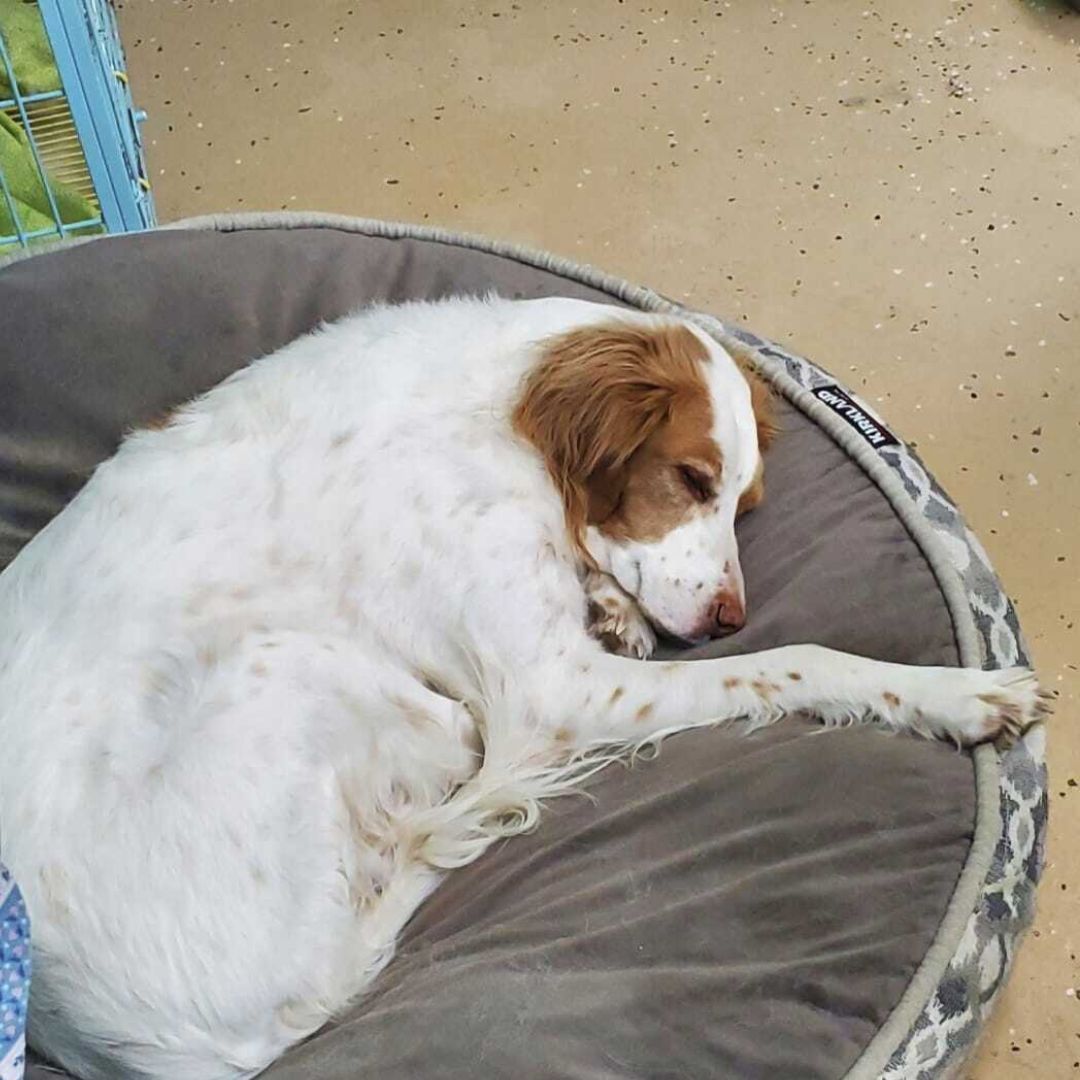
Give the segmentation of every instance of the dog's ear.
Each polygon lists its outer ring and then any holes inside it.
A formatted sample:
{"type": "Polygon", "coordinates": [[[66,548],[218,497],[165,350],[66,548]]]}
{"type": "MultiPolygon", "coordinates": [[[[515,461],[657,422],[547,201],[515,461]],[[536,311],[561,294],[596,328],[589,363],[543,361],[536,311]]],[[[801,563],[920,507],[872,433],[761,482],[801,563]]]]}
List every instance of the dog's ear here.
{"type": "Polygon", "coordinates": [[[700,393],[703,389],[698,364],[708,357],[704,346],[690,330],[677,326],[640,327],[615,323],[576,330],[544,343],[514,413],[514,428],[540,451],[564,502],[569,533],[583,551],[585,526],[603,522],[617,507],[621,498],[625,466],[642,445],[669,419],[680,395],[700,393]]]}

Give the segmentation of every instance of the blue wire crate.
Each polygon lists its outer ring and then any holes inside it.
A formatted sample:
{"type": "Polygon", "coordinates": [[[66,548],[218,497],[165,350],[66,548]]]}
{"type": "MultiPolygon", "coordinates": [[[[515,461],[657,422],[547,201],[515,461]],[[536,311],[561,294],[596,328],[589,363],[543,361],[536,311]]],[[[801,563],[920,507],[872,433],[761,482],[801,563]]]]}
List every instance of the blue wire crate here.
{"type": "Polygon", "coordinates": [[[129,92],[126,66],[111,0],[0,0],[0,137],[5,140],[0,158],[0,253],[41,240],[84,235],[100,231],[121,232],[151,228],[155,223],[154,208],[145,166],[139,129],[145,114],[135,109],[129,92]],[[45,89],[28,88],[27,68],[39,75],[45,67],[45,89]],[[41,29],[51,56],[42,56],[41,29]]]}

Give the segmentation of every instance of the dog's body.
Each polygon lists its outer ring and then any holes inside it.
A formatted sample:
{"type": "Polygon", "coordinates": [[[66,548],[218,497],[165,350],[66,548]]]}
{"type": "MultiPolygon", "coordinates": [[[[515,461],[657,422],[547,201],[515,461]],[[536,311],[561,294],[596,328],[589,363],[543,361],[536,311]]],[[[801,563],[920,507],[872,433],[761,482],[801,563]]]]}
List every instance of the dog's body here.
{"type": "Polygon", "coordinates": [[[494,839],[532,822],[539,798],[566,790],[610,750],[736,716],[761,722],[807,707],[833,723],[873,713],[886,723],[974,743],[1025,723],[1041,706],[1029,673],[904,668],[802,646],[715,662],[642,664],[605,653],[595,638],[624,653],[646,657],[654,644],[649,621],[688,639],[740,625],[745,607],[732,525],[761,494],[759,387],[715,344],[680,322],[568,301],[457,301],[369,311],[299,341],[231,378],[158,429],[136,433],[0,577],[0,827],[4,858],[21,881],[35,926],[31,1041],[83,1077],[235,1078],[256,1072],[361,992],[391,956],[397,933],[446,868],[470,861],[494,839]]]}

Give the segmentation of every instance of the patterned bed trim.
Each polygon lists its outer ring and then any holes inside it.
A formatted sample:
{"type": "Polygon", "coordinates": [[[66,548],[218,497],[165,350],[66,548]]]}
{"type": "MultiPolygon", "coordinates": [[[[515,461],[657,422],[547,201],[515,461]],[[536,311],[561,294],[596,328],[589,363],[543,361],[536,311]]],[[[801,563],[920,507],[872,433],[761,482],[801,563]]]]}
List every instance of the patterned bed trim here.
{"type": "MultiPolygon", "coordinates": [[[[972,845],[934,940],[895,1008],[847,1074],[844,1080],[950,1080],[957,1077],[1007,977],[1017,945],[1033,918],[1035,888],[1042,870],[1047,811],[1044,730],[1037,726],[1003,755],[987,745],[975,751],[976,815],[972,845]]],[[[643,310],[679,313],[693,319],[726,346],[747,356],[783,396],[827,432],[867,473],[880,488],[928,560],[951,613],[961,663],[970,666],[1003,667],[1028,661],[1016,614],[983,549],[955,507],[912,450],[903,444],[874,449],[810,392],[838,381],[819,367],[769,341],[703,313],[692,312],[650,290],[547,252],[443,229],[317,213],[258,213],[199,217],[171,224],[165,228],[229,231],[318,228],[384,238],[413,239],[471,249],[515,260],[591,287],[643,310]]],[[[51,246],[0,260],[0,266],[58,248],[51,246]]],[[[877,419],[876,411],[848,390],[844,390],[869,417],[877,419]]]]}
{"type": "MultiPolygon", "coordinates": [[[[988,745],[975,750],[976,816],[972,846],[936,936],[897,1005],[844,1080],[943,1080],[956,1076],[973,1047],[1003,985],[1022,934],[1033,920],[1035,891],[1042,867],[1047,810],[1044,730],[1039,725],[1003,756],[988,745]]],[[[954,505],[911,449],[903,443],[876,450],[809,392],[819,387],[837,385],[834,377],[808,361],[739,328],[727,327],[711,316],[696,315],[697,321],[733,350],[747,352],[778,391],[826,431],[875,481],[926,556],[951,611],[961,663],[968,666],[1005,667],[1029,662],[1014,608],[998,582],[985,552],[954,505]]],[[[844,391],[871,419],[880,420],[876,412],[850,390],[844,391]]]]}

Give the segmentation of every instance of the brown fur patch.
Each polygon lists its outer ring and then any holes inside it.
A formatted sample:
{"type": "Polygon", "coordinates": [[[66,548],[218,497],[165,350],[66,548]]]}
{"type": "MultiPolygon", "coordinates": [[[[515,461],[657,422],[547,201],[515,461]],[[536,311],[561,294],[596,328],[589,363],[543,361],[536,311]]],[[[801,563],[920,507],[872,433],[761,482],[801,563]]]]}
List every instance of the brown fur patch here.
{"type": "Polygon", "coordinates": [[[901,698],[893,692],[885,691],[882,696],[884,701],[889,705],[893,707],[898,707],[901,703],[901,698]]]}
{"type": "Polygon", "coordinates": [[[751,687],[758,696],[766,701],[771,701],[773,695],[781,689],[778,685],[762,678],[751,681],[751,687]]]}
{"type": "Polygon", "coordinates": [[[619,686],[614,689],[609,699],[608,704],[613,705],[624,695],[625,691],[623,687],[619,686]]]}
{"type": "Polygon", "coordinates": [[[725,689],[733,689],[741,685],[742,680],[736,677],[728,677],[723,680],[723,685],[725,689]]]}
{"type": "Polygon", "coordinates": [[[706,475],[720,473],[719,451],[711,437],[712,408],[700,365],[709,361],[706,347],[688,328],[676,325],[647,328],[614,322],[573,331],[550,341],[528,378],[514,413],[514,429],[538,449],[563,500],[569,533],[582,551],[585,528],[592,523],[612,535],[646,540],[660,538],[695,511],[698,500],[679,475],[676,467],[690,461],[706,475]]]}
{"type": "Polygon", "coordinates": [[[177,417],[178,411],[178,407],[173,407],[165,410],[153,417],[141,423],[141,429],[151,431],[158,431],[163,430],[171,426],[177,417]]]}
{"type": "Polygon", "coordinates": [[[615,507],[604,520],[595,522],[601,531],[615,539],[632,539],[644,542],[656,541],[701,511],[702,506],[712,502],[719,481],[722,464],[719,450],[711,436],[712,411],[708,396],[699,400],[675,405],[667,423],[635,454],[617,479],[619,496],[615,507]]]}
{"type": "Polygon", "coordinates": [[[635,715],[635,721],[640,723],[644,721],[654,714],[655,708],[653,703],[647,703],[638,709],[635,715]]]}
{"type": "Polygon", "coordinates": [[[565,746],[571,744],[574,739],[574,732],[566,726],[559,726],[553,733],[553,739],[555,743],[561,746],[565,746]]]}
{"type": "Polygon", "coordinates": [[[788,678],[793,681],[801,681],[803,677],[799,672],[788,672],[788,678]]]}

